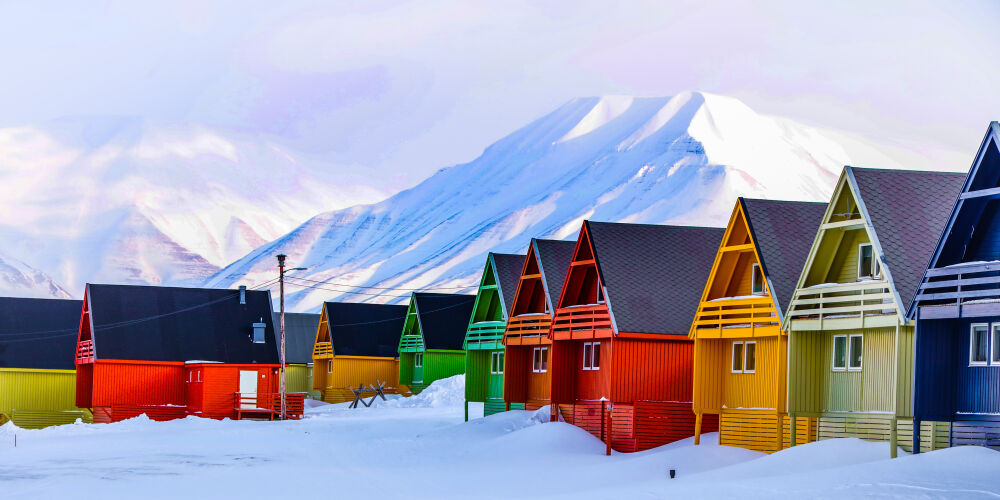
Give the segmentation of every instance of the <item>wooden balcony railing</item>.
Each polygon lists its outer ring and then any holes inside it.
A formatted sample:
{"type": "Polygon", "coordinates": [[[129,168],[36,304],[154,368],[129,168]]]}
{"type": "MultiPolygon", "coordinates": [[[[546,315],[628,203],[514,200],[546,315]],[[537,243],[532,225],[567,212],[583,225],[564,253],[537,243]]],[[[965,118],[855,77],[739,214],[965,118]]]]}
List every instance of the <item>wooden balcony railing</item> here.
{"type": "Polygon", "coordinates": [[[552,324],[552,338],[570,338],[580,334],[581,338],[588,332],[594,334],[599,331],[611,332],[612,326],[609,312],[605,304],[589,304],[587,305],[566,307],[558,309],[552,324]]]}
{"type": "Polygon", "coordinates": [[[695,317],[694,324],[697,334],[722,337],[730,333],[735,336],[773,335],[779,333],[780,329],[779,320],[771,299],[768,295],[760,297],[720,300],[702,302],[695,317]]]}
{"type": "Polygon", "coordinates": [[[316,342],[314,346],[313,353],[313,358],[328,358],[333,356],[333,350],[331,342],[316,342]]]}
{"type": "MultiPolygon", "coordinates": [[[[243,418],[244,414],[263,416],[272,419],[281,418],[281,393],[247,393],[235,392],[234,397],[235,404],[234,408],[238,419],[243,418]]],[[[286,418],[291,419],[300,419],[304,413],[305,393],[285,393],[286,418]]]]}
{"type": "Polygon", "coordinates": [[[421,335],[411,334],[404,334],[401,339],[399,350],[401,352],[415,352],[423,349],[423,341],[421,335]]]}
{"type": "Polygon", "coordinates": [[[474,347],[489,348],[498,348],[502,347],[502,341],[505,324],[503,321],[484,321],[471,324],[467,330],[465,340],[466,348],[474,347]]]}
{"type": "Polygon", "coordinates": [[[852,283],[826,284],[795,290],[787,316],[790,330],[820,330],[826,328],[855,328],[893,326],[897,324],[898,313],[892,293],[887,282],[883,280],[871,280],[852,283]]]}
{"type": "Polygon", "coordinates": [[[552,322],[552,316],[547,313],[538,313],[534,314],[527,314],[513,317],[508,320],[506,331],[504,333],[504,343],[507,345],[519,345],[525,343],[544,343],[548,342],[548,336],[552,322]]]}
{"type": "Polygon", "coordinates": [[[92,340],[84,340],[77,343],[75,362],[77,364],[84,364],[93,363],[95,360],[95,352],[92,340]]]}
{"type": "Polygon", "coordinates": [[[937,306],[926,308],[927,313],[921,312],[922,317],[962,317],[967,312],[982,309],[982,314],[1000,312],[1000,261],[971,263],[927,270],[924,280],[919,287],[915,301],[918,306],[937,306]]]}

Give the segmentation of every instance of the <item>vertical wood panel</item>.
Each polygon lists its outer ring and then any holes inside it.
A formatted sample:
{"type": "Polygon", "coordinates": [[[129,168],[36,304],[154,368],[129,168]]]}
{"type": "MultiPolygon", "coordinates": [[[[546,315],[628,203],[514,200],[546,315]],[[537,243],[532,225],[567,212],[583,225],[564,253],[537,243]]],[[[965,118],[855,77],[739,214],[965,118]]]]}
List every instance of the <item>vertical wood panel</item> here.
{"type": "Polygon", "coordinates": [[[691,402],[693,388],[693,342],[684,337],[674,340],[648,340],[615,338],[613,342],[614,360],[612,367],[614,371],[611,381],[611,400],[618,402],[629,402],[641,400],[691,402]]]}
{"type": "Polygon", "coordinates": [[[185,388],[183,383],[184,367],[183,363],[171,364],[136,364],[97,360],[94,365],[93,405],[102,407],[114,405],[185,405],[185,388]]]}

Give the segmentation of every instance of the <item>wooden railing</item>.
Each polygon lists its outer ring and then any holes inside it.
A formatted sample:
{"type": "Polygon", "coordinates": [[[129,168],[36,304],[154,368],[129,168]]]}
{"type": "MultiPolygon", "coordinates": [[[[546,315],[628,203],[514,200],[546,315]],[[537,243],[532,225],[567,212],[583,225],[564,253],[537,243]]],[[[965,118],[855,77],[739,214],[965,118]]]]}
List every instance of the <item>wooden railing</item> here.
{"type": "Polygon", "coordinates": [[[787,320],[791,330],[819,330],[825,327],[852,328],[890,326],[897,324],[897,311],[893,294],[885,280],[859,282],[828,285],[797,289],[790,304],[787,320]]]}
{"type": "Polygon", "coordinates": [[[82,364],[93,363],[95,360],[95,352],[92,340],[85,340],[77,343],[76,352],[76,364],[82,364]]]}
{"type": "Polygon", "coordinates": [[[324,357],[332,357],[333,353],[332,342],[316,342],[314,346],[313,352],[313,356],[317,358],[324,357]]]}
{"type": "Polygon", "coordinates": [[[540,343],[543,339],[547,340],[552,322],[552,316],[547,313],[538,313],[536,314],[527,314],[510,318],[504,335],[504,343],[510,345],[515,345],[523,343],[526,339],[532,339],[536,343],[540,343]]]}
{"type": "Polygon", "coordinates": [[[599,330],[611,330],[612,326],[609,312],[605,304],[595,304],[591,305],[577,306],[559,308],[552,323],[552,337],[560,337],[573,336],[574,332],[595,332],[599,330]]]}
{"type": "MultiPolygon", "coordinates": [[[[237,419],[241,419],[244,414],[253,414],[266,416],[270,419],[281,418],[281,393],[247,393],[235,392],[234,397],[235,404],[234,409],[237,414],[237,419]]],[[[285,393],[286,418],[291,419],[299,419],[304,413],[305,393],[285,393]]]]}
{"type": "Polygon", "coordinates": [[[920,306],[939,306],[950,307],[953,312],[945,316],[961,317],[964,308],[969,306],[980,307],[1000,308],[1000,270],[1000,262],[990,262],[986,263],[975,263],[927,270],[924,280],[919,287],[915,302],[920,306]]]}
{"type": "Polygon", "coordinates": [[[471,346],[480,346],[487,345],[496,348],[500,347],[502,341],[505,323],[502,321],[485,321],[474,323],[469,326],[466,333],[465,341],[466,347],[471,346]]]}
{"type": "Polygon", "coordinates": [[[741,335],[748,334],[752,336],[761,328],[768,328],[770,334],[777,333],[779,320],[771,299],[768,295],[759,297],[710,301],[701,302],[694,323],[697,334],[712,332],[716,335],[721,336],[728,330],[734,333],[739,330],[741,335]]]}
{"type": "Polygon", "coordinates": [[[401,339],[399,349],[400,352],[415,352],[423,349],[423,343],[421,335],[411,334],[404,334],[401,339]]]}

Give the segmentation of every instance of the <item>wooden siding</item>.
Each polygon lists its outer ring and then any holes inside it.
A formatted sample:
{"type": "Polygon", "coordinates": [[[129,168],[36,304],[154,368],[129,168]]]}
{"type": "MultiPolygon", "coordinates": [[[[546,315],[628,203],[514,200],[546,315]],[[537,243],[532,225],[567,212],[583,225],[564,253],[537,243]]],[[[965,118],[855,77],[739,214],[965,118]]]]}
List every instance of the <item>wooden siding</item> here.
{"type": "Polygon", "coordinates": [[[485,402],[487,398],[488,388],[491,372],[491,356],[494,351],[490,350],[472,350],[467,352],[465,359],[465,398],[467,402],[485,402]]]}
{"type": "MultiPolygon", "coordinates": [[[[257,373],[257,394],[278,393],[279,387],[277,368],[271,365],[193,364],[185,366],[183,381],[187,410],[188,414],[202,417],[219,419],[224,418],[235,418],[236,392],[240,391],[239,383],[240,373],[244,371],[252,371],[257,373]]],[[[144,404],[155,404],[150,401],[144,404]]]]}
{"type": "MultiPolygon", "coordinates": [[[[719,445],[742,447],[766,453],[771,453],[791,447],[790,433],[791,429],[789,416],[771,410],[728,409],[723,411],[719,417],[719,445]]],[[[796,424],[796,444],[802,444],[816,441],[816,418],[798,417],[796,424]]]]}
{"type": "Polygon", "coordinates": [[[355,398],[348,386],[357,388],[361,385],[373,385],[381,381],[386,383],[387,393],[400,393],[406,391],[401,389],[399,381],[400,362],[397,358],[381,357],[353,356],[337,356],[332,359],[332,373],[327,373],[326,360],[320,360],[313,366],[314,376],[314,387],[321,392],[323,401],[333,403],[351,401],[355,398]]]}
{"type": "Polygon", "coordinates": [[[87,404],[77,404],[82,407],[109,407],[113,405],[185,405],[184,363],[167,362],[147,363],[113,360],[97,360],[93,365],[93,387],[92,400],[87,404]]]}
{"type": "Polygon", "coordinates": [[[978,318],[919,320],[919,345],[916,351],[918,358],[917,364],[920,368],[916,374],[917,379],[915,409],[920,419],[953,420],[957,414],[1000,414],[1000,365],[980,366],[969,366],[971,323],[1000,323],[1000,317],[982,317],[978,318]]]}
{"type": "Polygon", "coordinates": [[[286,392],[305,393],[309,393],[312,388],[311,380],[312,374],[312,367],[304,364],[288,364],[285,369],[286,387],[286,392]]]}
{"type": "Polygon", "coordinates": [[[0,424],[10,419],[18,426],[24,428],[38,428],[75,422],[79,418],[87,422],[91,420],[90,412],[75,405],[75,382],[76,376],[74,370],[55,370],[0,368],[0,424]]]}
{"type": "MultiPolygon", "coordinates": [[[[608,417],[608,402],[579,402],[572,404],[560,404],[553,407],[554,419],[566,422],[580,427],[605,443],[610,437],[612,449],[621,452],[633,452],[649,449],[692,436],[694,432],[695,420],[689,403],[638,401],[632,404],[616,403],[612,407],[610,423],[608,417]]],[[[715,432],[719,426],[714,416],[709,416],[703,423],[703,432],[715,432]]]]}
{"type": "MultiPolygon", "coordinates": [[[[872,441],[891,441],[891,424],[893,419],[893,415],[861,414],[835,414],[831,413],[819,418],[817,434],[817,439],[826,439],[852,437],[872,441]]],[[[949,447],[950,427],[947,422],[937,422],[923,421],[921,425],[921,451],[929,451],[949,447]]],[[[896,418],[897,446],[907,452],[912,452],[912,419],[904,418],[896,418]]]]}
{"type": "MultiPolygon", "coordinates": [[[[600,384],[610,384],[610,393],[599,394],[616,402],[630,402],[642,400],[655,401],[691,402],[693,378],[693,343],[682,336],[677,340],[648,340],[615,338],[610,342],[602,342],[602,362],[600,384]],[[611,360],[609,367],[605,360],[611,360]]],[[[581,372],[580,379],[582,384],[586,384],[586,372],[581,372]]],[[[584,397],[581,390],[579,399],[599,399],[599,397],[584,397]]],[[[579,356],[582,364],[582,351],[579,356]]]]}

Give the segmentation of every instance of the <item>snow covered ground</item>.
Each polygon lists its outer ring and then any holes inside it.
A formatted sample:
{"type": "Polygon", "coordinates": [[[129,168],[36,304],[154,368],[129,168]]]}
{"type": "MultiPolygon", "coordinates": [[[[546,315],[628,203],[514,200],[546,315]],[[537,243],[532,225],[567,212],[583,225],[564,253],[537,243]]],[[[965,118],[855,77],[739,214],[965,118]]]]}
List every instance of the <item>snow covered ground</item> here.
{"type": "Polygon", "coordinates": [[[322,495],[329,498],[796,498],[1000,498],[1000,453],[977,447],[963,447],[889,460],[887,444],[845,439],[813,443],[768,456],[756,452],[704,443],[716,440],[711,434],[697,447],[687,440],[640,453],[604,456],[604,445],[582,430],[563,423],[548,423],[541,413],[516,411],[463,423],[460,376],[413,398],[381,402],[374,408],[349,409],[344,405],[323,405],[310,409],[305,420],[284,422],[218,421],[195,418],[160,423],[141,418],[110,425],[76,424],[40,430],[20,430],[8,424],[0,428],[0,497],[5,498],[152,498],[209,497],[274,498],[322,495]],[[677,479],[668,479],[670,468],[677,469],[677,479]]]}

